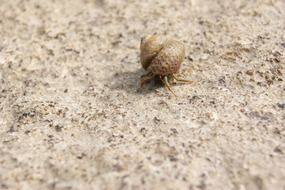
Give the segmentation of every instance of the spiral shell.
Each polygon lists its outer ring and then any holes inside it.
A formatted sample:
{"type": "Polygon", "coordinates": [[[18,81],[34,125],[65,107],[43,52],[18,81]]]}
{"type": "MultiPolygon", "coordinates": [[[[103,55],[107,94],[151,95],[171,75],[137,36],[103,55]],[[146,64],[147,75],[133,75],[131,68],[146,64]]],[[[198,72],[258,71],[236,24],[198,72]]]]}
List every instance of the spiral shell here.
{"type": "Polygon", "coordinates": [[[140,55],[142,67],[146,70],[155,56],[159,53],[162,48],[164,43],[164,39],[160,36],[156,35],[149,35],[141,39],[140,49],[141,51],[141,55],[140,55]]]}
{"type": "Polygon", "coordinates": [[[144,69],[149,71],[156,75],[167,75],[171,74],[176,73],[179,71],[181,64],[183,61],[185,54],[185,50],[184,46],[181,42],[173,40],[164,40],[161,36],[154,34],[156,35],[151,35],[147,36],[141,40],[141,48],[140,46],[141,52],[141,62],[142,66],[144,69]]]}

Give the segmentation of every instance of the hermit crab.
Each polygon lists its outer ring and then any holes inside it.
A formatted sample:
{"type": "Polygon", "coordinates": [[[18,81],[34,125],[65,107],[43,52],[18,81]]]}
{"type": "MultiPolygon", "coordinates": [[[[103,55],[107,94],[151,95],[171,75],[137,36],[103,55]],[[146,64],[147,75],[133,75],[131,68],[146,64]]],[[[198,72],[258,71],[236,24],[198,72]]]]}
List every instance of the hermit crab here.
{"type": "Polygon", "coordinates": [[[175,80],[179,82],[188,83],[192,83],[192,81],[180,78],[176,75],[179,71],[182,61],[183,62],[185,54],[185,49],[183,43],[172,39],[168,39],[166,40],[161,36],[157,34],[154,34],[143,37],[141,40],[140,49],[140,58],[142,67],[148,72],[141,77],[141,82],[140,84],[142,88],[145,83],[149,81],[155,77],[158,76],[166,88],[175,96],[176,96],[172,89],[171,89],[169,81],[175,80]]]}

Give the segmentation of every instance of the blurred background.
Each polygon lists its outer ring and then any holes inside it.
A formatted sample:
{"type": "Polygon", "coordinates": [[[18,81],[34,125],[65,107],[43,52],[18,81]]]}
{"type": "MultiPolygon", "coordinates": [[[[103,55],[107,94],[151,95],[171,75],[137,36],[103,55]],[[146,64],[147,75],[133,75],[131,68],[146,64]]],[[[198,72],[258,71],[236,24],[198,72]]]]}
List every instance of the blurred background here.
{"type": "Polygon", "coordinates": [[[151,189],[230,190],[285,190],[285,132],[284,128],[285,108],[284,58],[285,52],[285,0],[176,0],[148,0],[144,1],[134,0],[0,0],[0,189],[136,189],[151,189]],[[153,83],[148,84],[144,90],[138,90],[140,78],[144,73],[139,61],[139,46],[141,37],[156,32],[166,37],[182,41],[187,49],[180,75],[195,82],[190,85],[173,85],[178,97],[173,97],[162,87],[153,83]]]}

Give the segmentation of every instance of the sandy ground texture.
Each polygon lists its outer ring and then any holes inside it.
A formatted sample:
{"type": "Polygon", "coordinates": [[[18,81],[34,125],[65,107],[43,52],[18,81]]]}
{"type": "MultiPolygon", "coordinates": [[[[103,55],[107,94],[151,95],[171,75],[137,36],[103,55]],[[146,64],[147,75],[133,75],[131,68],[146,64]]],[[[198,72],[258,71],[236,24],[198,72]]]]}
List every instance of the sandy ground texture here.
{"type": "Polygon", "coordinates": [[[77,189],[88,190],[135,189],[156,190],[160,189],[215,190],[285,190],[285,80],[285,0],[179,0],[175,1],[167,0],[14,0],[0,0],[0,182],[0,190],[58,189],[62,190],[77,189]],[[179,97],[173,97],[159,84],[152,82],[142,90],[138,90],[140,78],[143,73],[139,60],[139,45],[141,37],[156,31],[166,37],[171,37],[182,41],[186,47],[186,54],[180,75],[195,81],[192,85],[174,85],[173,89],[179,97]]]}

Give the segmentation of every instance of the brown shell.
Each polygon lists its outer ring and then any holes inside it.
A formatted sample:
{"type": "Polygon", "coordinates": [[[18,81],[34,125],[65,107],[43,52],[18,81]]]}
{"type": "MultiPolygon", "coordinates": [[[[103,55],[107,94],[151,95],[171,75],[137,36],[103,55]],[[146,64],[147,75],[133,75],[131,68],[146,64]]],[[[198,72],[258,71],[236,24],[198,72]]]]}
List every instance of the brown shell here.
{"type": "Polygon", "coordinates": [[[140,56],[142,67],[146,70],[155,56],[159,53],[162,48],[164,43],[164,39],[160,36],[155,34],[154,35],[150,35],[143,38],[142,38],[140,46],[140,50],[141,52],[140,56]]]}
{"type": "Polygon", "coordinates": [[[185,54],[185,50],[184,45],[180,42],[172,40],[168,41],[163,44],[163,47],[159,52],[152,60],[150,64],[147,69],[149,71],[156,75],[161,75],[163,76],[176,73],[179,71],[181,64],[183,61],[185,54]]]}

